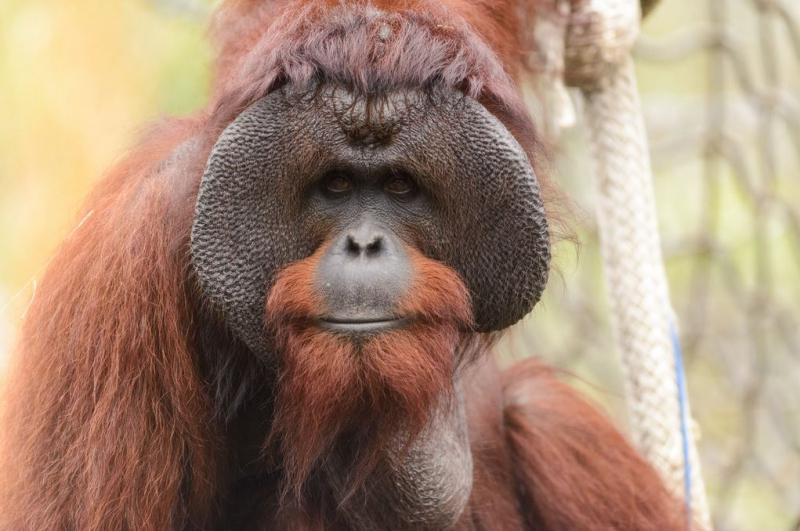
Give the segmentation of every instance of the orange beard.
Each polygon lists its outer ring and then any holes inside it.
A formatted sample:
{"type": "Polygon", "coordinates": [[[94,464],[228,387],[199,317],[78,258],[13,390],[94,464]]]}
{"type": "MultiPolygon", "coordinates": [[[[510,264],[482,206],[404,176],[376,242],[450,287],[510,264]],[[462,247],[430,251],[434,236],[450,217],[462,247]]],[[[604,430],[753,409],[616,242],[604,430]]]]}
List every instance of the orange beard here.
{"type": "Polygon", "coordinates": [[[473,321],[468,292],[457,274],[448,267],[408,250],[415,272],[411,287],[400,304],[400,314],[411,322],[403,328],[355,339],[319,328],[315,320],[322,316],[323,305],[314,292],[314,277],[322,249],[309,258],[292,264],[282,271],[268,298],[266,309],[267,324],[275,333],[281,369],[270,441],[278,445],[286,477],[285,490],[300,499],[303,486],[315,467],[343,434],[348,433],[348,470],[352,471],[349,491],[355,489],[377,465],[383,450],[391,438],[404,437],[399,443],[408,445],[427,424],[438,405],[452,394],[459,342],[473,321]]]}

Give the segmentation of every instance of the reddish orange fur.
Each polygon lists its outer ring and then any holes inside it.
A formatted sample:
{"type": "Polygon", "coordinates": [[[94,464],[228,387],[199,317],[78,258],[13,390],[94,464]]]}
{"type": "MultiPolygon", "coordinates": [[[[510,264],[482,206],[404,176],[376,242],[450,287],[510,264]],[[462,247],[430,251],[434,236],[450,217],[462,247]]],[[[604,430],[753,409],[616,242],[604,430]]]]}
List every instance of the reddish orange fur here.
{"type": "Polygon", "coordinates": [[[314,273],[324,247],[310,257],[289,266],[280,273],[268,299],[266,323],[275,330],[282,368],[276,399],[272,436],[279,444],[288,487],[297,498],[313,467],[346,429],[356,429],[357,460],[352,466],[356,480],[365,478],[398,428],[407,429],[409,441],[426,425],[439,400],[452,392],[454,372],[457,363],[456,350],[464,330],[470,326],[472,318],[467,289],[452,270],[409,249],[415,274],[412,286],[398,313],[411,321],[409,326],[370,337],[360,343],[320,328],[315,320],[325,315],[314,291],[314,273]]]}
{"type": "Polygon", "coordinates": [[[464,374],[463,382],[473,463],[473,486],[469,502],[456,528],[457,531],[518,531],[526,529],[520,508],[529,502],[520,498],[514,471],[516,464],[508,446],[505,425],[502,375],[494,359],[486,357],[464,374]]]}
{"type": "MultiPolygon", "coordinates": [[[[244,425],[261,444],[266,437],[257,425],[270,410],[271,391],[250,390],[264,384],[255,360],[223,330],[214,340],[227,347],[220,355],[203,328],[219,319],[196,294],[187,251],[197,188],[207,157],[221,130],[244,108],[290,74],[303,78],[309,66],[290,54],[270,63],[279,49],[295,54],[327,7],[339,1],[228,0],[213,25],[220,52],[211,104],[191,120],[161,122],[93,192],[82,215],[84,223],[60,248],[38,288],[27,317],[5,395],[0,444],[0,530],[144,530],[225,528],[238,509],[231,453],[244,449],[231,426],[244,425]],[[309,15],[299,23],[279,26],[301,12],[309,15]],[[178,162],[164,164],[182,144],[178,162]]],[[[475,471],[472,497],[459,530],[569,529],[678,529],[675,509],[656,476],[609,423],[545,370],[529,362],[506,373],[505,392],[488,362],[475,368],[465,387],[475,471]]],[[[283,377],[279,383],[272,440],[279,449],[294,494],[339,433],[361,429],[371,435],[355,457],[365,473],[374,465],[380,444],[388,438],[390,420],[416,431],[427,422],[434,398],[451,390],[454,345],[478,349],[482,342],[465,345],[457,332],[469,319],[468,300],[456,275],[436,263],[417,257],[419,287],[405,304],[421,318],[412,328],[367,342],[355,358],[352,345],[302,325],[319,308],[308,290],[314,258],[286,269],[268,302],[267,318],[283,348],[283,377]],[[381,419],[355,397],[363,397],[383,411],[381,419]]],[[[479,99],[506,124],[538,166],[539,142],[515,86],[528,31],[517,2],[494,0],[374,0],[373,5],[403,16],[416,12],[423,35],[445,51],[431,72],[450,70],[446,80],[479,99]],[[492,70],[494,52],[503,71],[492,70]]],[[[337,529],[337,523],[302,511],[278,519],[274,493],[282,479],[268,476],[248,510],[256,515],[246,522],[264,529],[337,529]]],[[[419,58],[394,49],[397,69],[379,72],[389,83],[416,79],[412,66],[419,58]]],[[[353,63],[343,73],[355,77],[375,65],[353,63]]],[[[470,361],[487,349],[468,352],[470,361]]]]}
{"type": "Polygon", "coordinates": [[[189,522],[201,527],[207,520],[218,472],[215,428],[210,424],[212,407],[196,368],[184,275],[187,262],[186,223],[191,221],[192,205],[182,200],[181,208],[170,216],[172,196],[158,170],[159,164],[194,127],[194,123],[175,123],[153,136],[100,185],[91,198],[84,223],[60,248],[34,297],[24,323],[19,357],[14,358],[3,406],[0,479],[0,529],[70,529],[93,530],[122,529],[134,521],[139,529],[160,530],[169,525],[179,528],[189,522]]]}
{"type": "Polygon", "coordinates": [[[500,373],[493,361],[487,360],[467,374],[464,384],[474,465],[473,493],[469,503],[455,531],[582,530],[590,531],[629,530],[654,531],[658,530],[677,531],[685,529],[685,516],[681,506],[666,490],[656,473],[637,453],[605,417],[574,390],[556,377],[555,372],[532,358],[518,363],[500,373]]]}
{"type": "Polygon", "coordinates": [[[528,524],[534,529],[629,530],[649,530],[656,531],[684,529],[686,520],[680,505],[667,491],[653,468],[638,455],[610,421],[567,385],[556,378],[552,369],[543,366],[535,360],[527,360],[508,369],[504,375],[505,415],[509,445],[515,461],[515,472],[526,502],[523,507],[528,524]]]}

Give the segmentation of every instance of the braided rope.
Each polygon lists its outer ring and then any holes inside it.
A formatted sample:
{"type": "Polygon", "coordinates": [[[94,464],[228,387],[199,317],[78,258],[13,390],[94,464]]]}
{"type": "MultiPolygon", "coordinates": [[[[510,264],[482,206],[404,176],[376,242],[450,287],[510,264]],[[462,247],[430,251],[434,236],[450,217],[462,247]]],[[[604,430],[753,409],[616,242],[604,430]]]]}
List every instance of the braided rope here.
{"type": "MultiPolygon", "coordinates": [[[[658,232],[649,157],[643,121],[637,95],[632,60],[628,58],[604,88],[586,93],[586,113],[591,133],[590,140],[600,194],[598,212],[601,244],[616,341],[622,360],[623,375],[630,411],[633,440],[639,449],[661,473],[671,491],[684,496],[684,460],[680,405],[670,328],[673,319],[658,232]]],[[[689,438],[688,452],[691,474],[691,504],[696,520],[709,529],[708,512],[695,442],[689,438]]],[[[687,403],[686,418],[691,418],[687,403]]]]}
{"type": "Polygon", "coordinates": [[[542,18],[543,29],[537,29],[535,36],[541,47],[551,52],[539,54],[539,63],[543,71],[551,74],[556,92],[563,90],[561,75],[567,85],[580,88],[585,96],[585,108],[599,194],[598,222],[615,338],[621,358],[625,390],[630,410],[633,442],[661,474],[671,491],[687,500],[696,529],[711,529],[707,504],[695,441],[686,428],[692,421],[683,386],[682,370],[676,373],[677,343],[673,342],[670,328],[674,320],[660,245],[648,146],[630,51],[637,36],[641,16],[639,0],[551,0],[551,15],[542,18]],[[565,35],[565,43],[550,44],[547,39],[555,35],[565,35]]]}

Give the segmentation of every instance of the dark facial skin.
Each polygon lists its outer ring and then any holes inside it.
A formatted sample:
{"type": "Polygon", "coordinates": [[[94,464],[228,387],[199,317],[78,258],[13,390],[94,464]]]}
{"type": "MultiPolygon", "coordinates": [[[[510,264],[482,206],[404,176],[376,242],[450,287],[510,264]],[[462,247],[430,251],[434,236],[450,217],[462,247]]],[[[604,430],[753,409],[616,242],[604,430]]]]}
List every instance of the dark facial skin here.
{"type": "MultiPolygon", "coordinates": [[[[243,112],[222,134],[211,155],[200,187],[192,236],[193,263],[205,293],[238,334],[257,355],[270,360],[272,348],[264,334],[263,308],[276,274],[287,265],[307,257],[325,245],[329,246],[319,268],[318,287],[327,307],[327,321],[349,321],[357,327],[398,326],[397,302],[408,288],[412,273],[404,246],[455,270],[471,295],[475,332],[488,332],[506,328],[527,314],[538,300],[546,282],[550,256],[548,228],[538,183],[525,153],[507,129],[480,104],[451,89],[401,90],[367,97],[340,86],[324,84],[309,88],[286,87],[265,97],[243,112]]],[[[342,331],[348,323],[332,323],[342,331]]]]}
{"type": "Polygon", "coordinates": [[[409,174],[380,168],[372,172],[337,171],[326,174],[312,193],[311,209],[319,209],[327,215],[343,221],[344,228],[332,237],[331,242],[320,260],[316,276],[316,287],[323,300],[326,313],[320,323],[324,328],[343,333],[354,334],[380,331],[402,326],[405,318],[398,312],[398,300],[409,288],[414,269],[399,233],[415,221],[414,211],[430,210],[423,193],[409,174]]]}

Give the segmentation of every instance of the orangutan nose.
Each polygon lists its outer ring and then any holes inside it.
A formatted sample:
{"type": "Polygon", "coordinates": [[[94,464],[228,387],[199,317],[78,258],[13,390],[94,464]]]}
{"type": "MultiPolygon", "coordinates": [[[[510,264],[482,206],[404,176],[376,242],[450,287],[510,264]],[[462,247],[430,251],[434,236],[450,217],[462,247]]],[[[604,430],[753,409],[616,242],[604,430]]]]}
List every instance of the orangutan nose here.
{"type": "Polygon", "coordinates": [[[390,231],[379,226],[370,220],[366,220],[351,228],[344,230],[333,242],[319,262],[316,281],[318,291],[324,299],[326,315],[323,321],[338,329],[357,330],[371,330],[397,324],[399,316],[398,302],[408,289],[412,275],[412,264],[400,240],[390,231]]]}
{"type": "Polygon", "coordinates": [[[387,249],[384,234],[380,231],[367,224],[363,224],[356,229],[350,232],[345,236],[345,244],[346,252],[354,258],[362,257],[375,259],[380,257],[382,253],[387,252],[391,253],[394,249],[387,249]]]}

